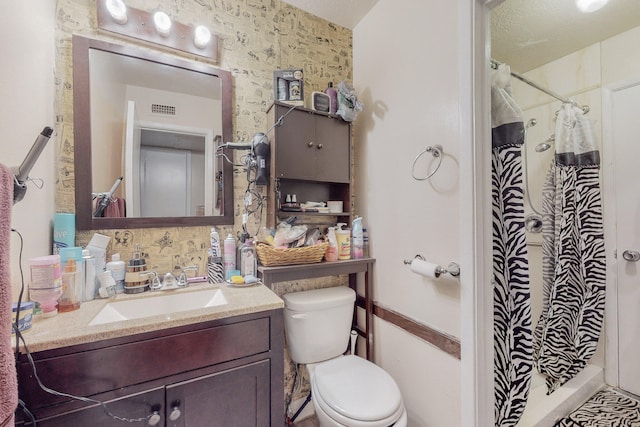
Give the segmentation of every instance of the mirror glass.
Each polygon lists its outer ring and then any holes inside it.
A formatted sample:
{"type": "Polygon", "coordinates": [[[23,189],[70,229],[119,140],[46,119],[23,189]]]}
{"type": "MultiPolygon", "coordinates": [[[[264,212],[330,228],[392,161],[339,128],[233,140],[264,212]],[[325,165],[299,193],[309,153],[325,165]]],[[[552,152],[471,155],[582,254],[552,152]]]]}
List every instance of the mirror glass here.
{"type": "Polygon", "coordinates": [[[150,50],[74,36],[73,42],[74,72],[74,117],[76,181],[76,226],[81,229],[233,224],[232,167],[215,154],[217,145],[231,134],[231,78],[229,73],[201,63],[181,60],[150,50]]]}

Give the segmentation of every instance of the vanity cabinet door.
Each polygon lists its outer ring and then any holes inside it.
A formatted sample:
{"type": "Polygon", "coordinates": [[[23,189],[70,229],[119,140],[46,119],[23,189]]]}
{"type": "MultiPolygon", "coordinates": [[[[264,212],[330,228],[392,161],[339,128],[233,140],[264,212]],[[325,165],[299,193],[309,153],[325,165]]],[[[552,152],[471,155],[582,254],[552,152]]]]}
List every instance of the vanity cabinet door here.
{"type": "Polygon", "coordinates": [[[268,360],[258,362],[167,386],[165,411],[166,425],[170,427],[208,427],[212,426],[239,427],[254,427],[269,426],[272,418],[270,411],[270,364],[268,360]]]}
{"type": "MultiPolygon", "coordinates": [[[[49,417],[45,417],[37,420],[37,426],[42,427],[66,427],[75,426],[108,427],[128,425],[137,425],[141,426],[151,425],[164,426],[163,407],[165,396],[165,387],[160,387],[142,393],[126,396],[106,402],[107,409],[112,415],[128,419],[144,419],[157,411],[160,417],[157,424],[149,424],[145,421],[133,423],[124,422],[107,415],[102,405],[98,404],[80,409],[49,417]]],[[[33,425],[25,420],[23,424],[19,423],[15,425],[33,425]]]]}

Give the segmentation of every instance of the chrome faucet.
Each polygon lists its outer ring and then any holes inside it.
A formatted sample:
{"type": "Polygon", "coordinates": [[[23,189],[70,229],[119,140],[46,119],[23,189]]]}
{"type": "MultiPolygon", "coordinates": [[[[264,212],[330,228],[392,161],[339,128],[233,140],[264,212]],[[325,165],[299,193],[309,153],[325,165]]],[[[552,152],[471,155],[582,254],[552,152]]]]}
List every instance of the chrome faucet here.
{"type": "Polygon", "coordinates": [[[183,268],[178,278],[177,286],[181,287],[187,287],[188,285],[186,272],[189,271],[197,271],[197,266],[195,265],[191,265],[193,266],[188,266],[183,268]]]}

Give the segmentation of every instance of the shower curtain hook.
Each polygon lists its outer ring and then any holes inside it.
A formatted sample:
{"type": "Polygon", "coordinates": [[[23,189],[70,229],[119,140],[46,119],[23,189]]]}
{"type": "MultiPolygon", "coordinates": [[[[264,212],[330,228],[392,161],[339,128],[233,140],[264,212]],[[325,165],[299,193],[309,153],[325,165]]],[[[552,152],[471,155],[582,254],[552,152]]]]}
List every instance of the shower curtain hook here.
{"type": "Polygon", "coordinates": [[[419,181],[423,181],[430,178],[437,172],[440,167],[442,163],[443,153],[443,148],[441,144],[437,144],[433,146],[427,146],[426,149],[419,153],[416,157],[413,162],[412,171],[412,176],[415,180],[419,181]],[[416,177],[415,170],[416,164],[419,159],[426,153],[431,153],[433,157],[438,158],[438,163],[434,169],[425,177],[416,177]]]}

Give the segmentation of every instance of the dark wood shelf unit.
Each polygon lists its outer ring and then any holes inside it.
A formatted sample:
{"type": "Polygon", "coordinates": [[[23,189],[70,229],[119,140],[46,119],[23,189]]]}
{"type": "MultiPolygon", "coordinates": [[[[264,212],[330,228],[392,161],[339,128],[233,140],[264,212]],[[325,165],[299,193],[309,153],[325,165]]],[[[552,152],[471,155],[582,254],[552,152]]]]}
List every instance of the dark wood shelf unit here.
{"type": "Polygon", "coordinates": [[[294,107],[284,103],[276,102],[267,110],[268,122],[273,126],[268,135],[271,142],[270,171],[270,186],[268,194],[267,226],[274,227],[284,217],[295,215],[314,216],[340,216],[340,222],[350,222],[351,218],[350,208],[351,204],[351,124],[334,115],[324,114],[300,107],[294,107]],[[331,200],[343,201],[344,211],[341,215],[322,213],[280,211],[279,207],[285,203],[287,194],[296,195],[298,204],[309,201],[324,202],[331,200]]]}

